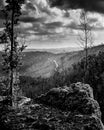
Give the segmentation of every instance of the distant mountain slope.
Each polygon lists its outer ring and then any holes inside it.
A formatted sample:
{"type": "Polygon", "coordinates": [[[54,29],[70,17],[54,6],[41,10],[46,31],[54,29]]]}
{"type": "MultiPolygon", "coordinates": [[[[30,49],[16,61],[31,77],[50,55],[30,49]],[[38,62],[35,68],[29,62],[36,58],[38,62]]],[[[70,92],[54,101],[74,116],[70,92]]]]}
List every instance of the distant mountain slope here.
{"type": "MultiPolygon", "coordinates": [[[[63,68],[67,68],[72,67],[70,66],[74,63],[77,63],[79,61],[84,57],[85,53],[84,51],[78,51],[63,53],[56,54],[49,52],[45,52],[33,51],[34,50],[30,51],[24,52],[25,56],[23,58],[23,65],[20,70],[21,74],[22,75],[36,77],[42,76],[43,77],[47,77],[51,76],[54,72],[56,68],[56,67],[63,68]]],[[[100,46],[96,46],[90,49],[89,50],[89,54],[98,54],[99,51],[104,51],[104,45],[98,45],[100,46]]],[[[0,63],[1,61],[1,52],[0,54],[0,63]]],[[[1,73],[1,68],[2,68],[0,64],[0,71],[1,73]]]]}
{"type": "Polygon", "coordinates": [[[63,48],[56,48],[42,49],[27,49],[26,52],[32,51],[35,52],[33,51],[45,52],[49,52],[57,54],[62,53],[70,52],[80,50],[82,50],[78,47],[67,47],[63,48]]]}
{"type": "Polygon", "coordinates": [[[50,53],[46,52],[25,52],[25,57],[23,59],[23,65],[24,65],[21,70],[22,71],[24,75],[28,75],[33,77],[44,76],[44,75],[46,76],[50,76],[51,74],[50,75],[51,71],[49,71],[53,69],[53,65],[49,59],[51,59],[51,60],[55,58],[55,54],[50,53]]]}

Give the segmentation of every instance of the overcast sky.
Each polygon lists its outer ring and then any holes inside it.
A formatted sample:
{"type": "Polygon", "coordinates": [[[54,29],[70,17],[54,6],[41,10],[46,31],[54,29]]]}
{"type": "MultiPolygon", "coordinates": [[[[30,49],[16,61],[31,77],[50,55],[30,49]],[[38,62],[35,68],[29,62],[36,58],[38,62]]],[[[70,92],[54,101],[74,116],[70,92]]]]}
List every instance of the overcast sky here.
{"type": "MultiPolygon", "coordinates": [[[[86,9],[88,12],[88,16],[90,23],[90,25],[94,27],[92,31],[95,38],[95,44],[99,44],[104,42],[104,0],[48,0],[48,3],[47,0],[26,0],[26,3],[23,5],[22,10],[22,15],[20,19],[20,23],[19,27],[21,34],[27,43],[29,48],[52,48],[73,47],[77,47],[78,45],[77,41],[77,37],[79,30],[78,28],[80,23],[80,13],[82,8],[86,9]]],[[[2,31],[3,27],[3,17],[0,12],[0,31],[2,31]]],[[[0,0],[0,5],[2,8],[3,2],[3,0],[0,0]]]]}

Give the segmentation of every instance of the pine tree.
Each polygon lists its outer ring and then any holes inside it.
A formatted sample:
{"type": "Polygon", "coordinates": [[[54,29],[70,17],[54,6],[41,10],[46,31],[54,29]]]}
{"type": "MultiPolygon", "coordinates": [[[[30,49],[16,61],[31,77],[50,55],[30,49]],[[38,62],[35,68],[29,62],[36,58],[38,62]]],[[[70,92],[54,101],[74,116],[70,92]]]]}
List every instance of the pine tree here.
{"type": "Polygon", "coordinates": [[[16,28],[19,22],[19,18],[21,14],[21,7],[24,2],[24,0],[6,0],[5,3],[5,5],[2,11],[4,15],[5,19],[4,25],[5,27],[3,32],[0,37],[1,40],[5,47],[4,49],[3,58],[3,69],[6,73],[6,74],[8,81],[8,94],[11,98],[11,106],[15,108],[16,106],[17,108],[17,99],[19,88],[18,84],[19,82],[19,68],[21,64],[21,60],[22,52],[25,48],[25,45],[23,44],[18,43],[17,35],[16,30],[16,28]]]}

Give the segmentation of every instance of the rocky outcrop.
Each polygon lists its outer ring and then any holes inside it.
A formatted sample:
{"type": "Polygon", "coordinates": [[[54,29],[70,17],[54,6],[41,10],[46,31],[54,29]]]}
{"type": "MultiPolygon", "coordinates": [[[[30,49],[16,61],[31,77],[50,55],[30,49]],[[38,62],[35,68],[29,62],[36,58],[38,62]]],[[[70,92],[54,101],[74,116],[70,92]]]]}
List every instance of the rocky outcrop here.
{"type": "Polygon", "coordinates": [[[63,111],[68,111],[72,113],[76,113],[84,115],[89,115],[93,114],[97,116],[99,118],[101,118],[100,108],[99,105],[96,100],[94,100],[93,96],[93,92],[90,86],[86,84],[78,83],[74,84],[73,83],[70,87],[56,88],[51,89],[47,94],[43,95],[38,98],[37,97],[37,101],[39,101],[41,103],[51,106],[55,108],[57,108],[63,111]]]}
{"type": "Polygon", "coordinates": [[[79,82],[80,83],[77,83],[73,84],[68,87],[58,88],[54,88],[49,91],[49,92],[44,95],[41,96],[36,99],[38,103],[41,103],[60,110],[65,112],[69,112],[69,114],[67,118],[67,121],[72,124],[74,124],[75,128],[74,128],[70,126],[71,129],[73,129],[77,130],[77,128],[79,129],[82,130],[103,130],[104,128],[101,122],[101,114],[99,105],[95,99],[94,101],[93,92],[92,88],[87,84],[84,84],[79,82]],[[79,126],[79,128],[78,127],[79,126]]]}
{"type": "MultiPolygon", "coordinates": [[[[62,88],[54,88],[52,89],[47,93],[37,98],[34,102],[32,101],[26,102],[19,106],[22,106],[17,109],[18,110],[13,111],[9,111],[6,115],[7,116],[3,116],[5,126],[12,130],[104,130],[104,127],[101,121],[101,114],[99,104],[94,100],[93,95],[93,91],[89,85],[81,83],[76,83],[69,86],[70,87],[65,86],[62,88]]],[[[28,99],[24,100],[27,101],[27,100],[28,99]]]]}

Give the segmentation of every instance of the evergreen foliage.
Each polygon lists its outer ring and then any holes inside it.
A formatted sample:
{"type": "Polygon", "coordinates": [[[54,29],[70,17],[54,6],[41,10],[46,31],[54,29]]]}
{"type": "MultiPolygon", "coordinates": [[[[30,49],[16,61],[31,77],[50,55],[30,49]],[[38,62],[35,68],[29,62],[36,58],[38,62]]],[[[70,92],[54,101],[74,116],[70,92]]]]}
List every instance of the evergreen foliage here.
{"type": "Polygon", "coordinates": [[[19,77],[19,73],[18,75],[19,68],[21,64],[21,60],[22,52],[25,48],[25,45],[23,44],[18,43],[17,37],[18,38],[16,31],[17,27],[17,26],[19,23],[19,18],[21,14],[21,6],[24,2],[24,0],[6,0],[5,3],[5,5],[3,9],[2,10],[3,13],[5,18],[4,26],[5,26],[4,30],[0,36],[1,42],[2,43],[4,43],[5,48],[4,46],[3,61],[3,69],[7,76],[8,76],[7,80],[8,78],[8,86],[7,84],[8,90],[8,94],[11,95],[13,101],[13,96],[15,92],[13,92],[16,87],[18,87],[19,77]]]}

